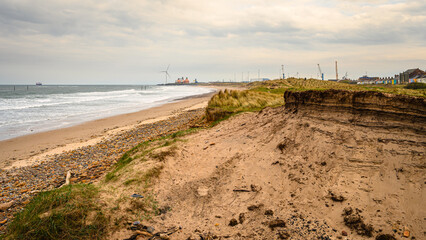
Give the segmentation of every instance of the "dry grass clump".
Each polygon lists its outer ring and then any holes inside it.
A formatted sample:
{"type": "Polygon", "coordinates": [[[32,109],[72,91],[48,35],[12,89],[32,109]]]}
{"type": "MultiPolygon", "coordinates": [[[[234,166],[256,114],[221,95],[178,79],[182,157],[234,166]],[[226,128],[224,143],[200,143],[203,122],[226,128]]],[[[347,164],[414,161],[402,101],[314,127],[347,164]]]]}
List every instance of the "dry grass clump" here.
{"type": "Polygon", "coordinates": [[[227,117],[233,114],[241,112],[252,111],[258,111],[266,107],[271,106],[278,106],[284,104],[283,100],[283,96],[280,94],[274,94],[263,92],[246,90],[242,91],[232,90],[221,91],[212,97],[209,102],[206,111],[206,117],[207,121],[216,121],[227,117]]]}

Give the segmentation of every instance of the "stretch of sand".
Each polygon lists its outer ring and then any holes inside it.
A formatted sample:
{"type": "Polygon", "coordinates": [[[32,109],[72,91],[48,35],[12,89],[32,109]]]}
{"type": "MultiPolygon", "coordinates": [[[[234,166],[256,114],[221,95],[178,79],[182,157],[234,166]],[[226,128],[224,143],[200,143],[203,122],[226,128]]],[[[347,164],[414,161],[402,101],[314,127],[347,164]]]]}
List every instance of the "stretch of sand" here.
{"type": "Polygon", "coordinates": [[[95,144],[118,133],[132,128],[138,125],[143,124],[150,123],[166,119],[183,111],[205,107],[208,101],[214,93],[207,94],[188,98],[175,102],[148,109],[133,113],[119,115],[102,119],[87,122],[71,127],[33,134],[15,138],[8,140],[0,141],[0,169],[9,169],[13,167],[19,167],[31,165],[42,159],[47,155],[51,155],[78,148],[84,146],[95,144]]]}

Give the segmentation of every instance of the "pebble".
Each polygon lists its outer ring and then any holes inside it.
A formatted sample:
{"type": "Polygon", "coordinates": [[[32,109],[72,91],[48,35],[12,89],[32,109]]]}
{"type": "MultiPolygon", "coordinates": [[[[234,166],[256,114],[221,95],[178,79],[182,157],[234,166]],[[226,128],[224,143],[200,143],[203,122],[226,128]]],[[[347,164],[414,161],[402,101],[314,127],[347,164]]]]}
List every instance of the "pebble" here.
{"type": "Polygon", "coordinates": [[[238,225],[238,221],[234,218],[230,220],[229,225],[229,226],[233,226],[231,227],[238,225]]]}
{"type": "Polygon", "coordinates": [[[284,221],[279,219],[275,219],[277,220],[273,220],[269,222],[268,226],[272,229],[276,228],[277,227],[285,227],[286,225],[284,221]]]}
{"type": "MultiPolygon", "coordinates": [[[[201,119],[204,114],[204,108],[191,111],[185,112],[168,119],[149,124],[140,125],[127,131],[123,131],[109,139],[106,139],[94,145],[86,146],[59,154],[47,156],[44,160],[35,165],[0,171],[0,189],[2,189],[0,196],[0,205],[14,201],[13,206],[9,207],[4,210],[0,211],[0,219],[12,219],[14,214],[22,209],[37,192],[49,190],[59,187],[65,182],[65,177],[68,170],[72,173],[71,183],[90,183],[102,176],[112,165],[116,163],[123,154],[141,142],[147,141],[170,134],[174,132],[187,129],[192,126],[201,119]]],[[[4,234],[4,230],[0,228],[0,236],[4,234]]]]}

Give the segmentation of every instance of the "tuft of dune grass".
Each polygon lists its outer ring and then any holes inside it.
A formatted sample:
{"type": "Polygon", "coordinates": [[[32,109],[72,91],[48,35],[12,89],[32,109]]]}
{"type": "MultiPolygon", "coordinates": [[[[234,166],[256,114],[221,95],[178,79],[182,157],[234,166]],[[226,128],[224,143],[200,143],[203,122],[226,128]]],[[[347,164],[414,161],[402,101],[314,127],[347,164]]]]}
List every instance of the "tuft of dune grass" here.
{"type": "Polygon", "coordinates": [[[254,111],[258,111],[266,107],[270,107],[279,106],[284,104],[282,94],[273,94],[265,92],[245,90],[241,91],[233,90],[226,90],[224,91],[220,91],[215,95],[211,98],[206,109],[206,117],[207,121],[213,122],[218,120],[223,119],[233,114],[241,112],[254,111]]]}
{"type": "Polygon", "coordinates": [[[9,227],[4,239],[21,239],[25,240],[38,239],[103,239],[106,232],[107,220],[103,214],[95,200],[98,194],[98,189],[92,185],[82,184],[68,185],[61,188],[41,193],[34,197],[28,205],[20,212],[15,217],[9,227]]]}

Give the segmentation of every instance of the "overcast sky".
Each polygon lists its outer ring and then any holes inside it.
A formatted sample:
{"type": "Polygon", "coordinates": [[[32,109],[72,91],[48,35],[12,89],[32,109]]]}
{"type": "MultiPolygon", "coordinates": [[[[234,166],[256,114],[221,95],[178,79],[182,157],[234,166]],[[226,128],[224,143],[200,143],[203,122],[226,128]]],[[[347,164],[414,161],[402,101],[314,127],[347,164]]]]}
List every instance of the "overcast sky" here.
{"type": "Polygon", "coordinates": [[[410,68],[426,69],[426,1],[418,0],[397,1],[393,0],[288,0],[128,0],[105,1],[82,0],[0,0],[0,84],[33,84],[38,81],[48,84],[145,84],[164,83],[165,77],[161,72],[170,64],[169,72],[173,80],[182,76],[202,81],[227,80],[238,80],[250,78],[257,78],[259,69],[261,77],[278,78],[283,63],[286,75],[305,77],[318,77],[318,62],[327,78],[335,78],[334,61],[338,61],[340,77],[347,73],[350,78],[357,78],[366,73],[370,76],[390,76],[410,68]]]}

